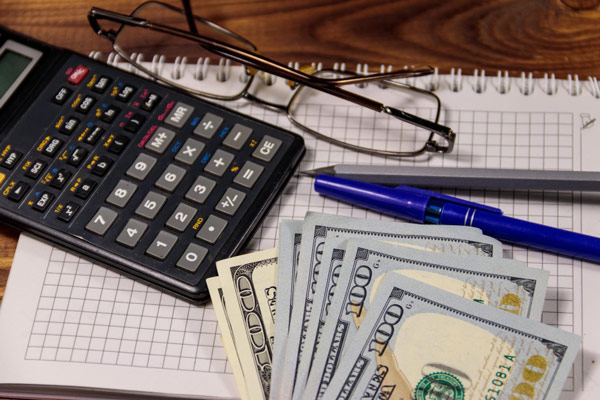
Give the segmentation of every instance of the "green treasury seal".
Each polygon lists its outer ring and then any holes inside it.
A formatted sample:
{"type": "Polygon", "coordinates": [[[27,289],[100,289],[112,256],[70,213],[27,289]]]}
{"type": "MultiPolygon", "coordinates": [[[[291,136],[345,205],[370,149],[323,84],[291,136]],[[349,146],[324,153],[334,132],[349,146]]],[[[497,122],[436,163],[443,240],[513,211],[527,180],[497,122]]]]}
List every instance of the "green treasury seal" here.
{"type": "Polygon", "coordinates": [[[446,372],[435,372],[426,376],[420,380],[415,389],[415,400],[464,400],[465,396],[464,388],[461,382],[453,375],[446,372]]]}

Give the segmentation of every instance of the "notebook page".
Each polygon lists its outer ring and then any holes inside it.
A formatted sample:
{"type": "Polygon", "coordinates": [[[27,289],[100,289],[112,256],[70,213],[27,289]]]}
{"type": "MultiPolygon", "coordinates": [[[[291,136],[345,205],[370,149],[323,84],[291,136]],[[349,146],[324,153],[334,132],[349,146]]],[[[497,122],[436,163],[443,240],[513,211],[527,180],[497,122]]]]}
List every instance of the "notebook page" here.
{"type": "MultiPolygon", "coordinates": [[[[397,167],[402,165],[523,169],[600,170],[600,162],[595,155],[600,139],[597,108],[600,100],[594,98],[586,86],[578,96],[568,96],[564,81],[560,83],[559,92],[550,96],[544,93],[543,81],[535,81],[533,93],[526,96],[519,91],[519,79],[512,79],[509,93],[499,94],[490,78],[484,94],[474,93],[469,78],[463,80],[462,91],[451,91],[450,76],[441,76],[438,93],[444,106],[441,122],[452,127],[457,133],[457,143],[452,154],[398,161],[355,153],[318,141],[294,127],[285,116],[242,101],[225,105],[273,124],[298,132],[306,139],[307,153],[298,170],[307,170],[341,163],[378,164],[397,167]]],[[[546,269],[551,273],[542,322],[584,336],[583,348],[574,365],[573,371],[563,391],[563,400],[592,398],[600,393],[598,386],[600,376],[594,362],[596,354],[600,352],[600,331],[591,304],[595,304],[594,291],[600,281],[598,265],[506,244],[505,256],[527,262],[529,266],[546,269]]],[[[599,217],[597,195],[587,193],[531,191],[527,192],[495,191],[441,190],[446,193],[501,208],[508,215],[600,237],[600,229],[595,222],[599,217]]],[[[312,188],[313,179],[295,175],[267,216],[248,247],[248,251],[276,247],[279,220],[283,218],[302,219],[307,210],[374,219],[393,220],[387,216],[350,206],[316,194],[312,188]]],[[[325,107],[344,106],[330,96],[311,98],[310,116],[325,125],[325,107]]],[[[289,90],[280,80],[265,88],[268,98],[287,98],[289,90]]],[[[191,70],[183,74],[182,84],[207,87],[223,84],[210,79],[200,82],[195,79],[191,70]]],[[[433,110],[415,102],[407,106],[408,111],[429,117],[433,110]]],[[[390,95],[369,84],[361,93],[373,97],[390,95]]],[[[357,107],[349,106],[347,115],[358,115],[362,111],[357,107]]],[[[422,87],[429,81],[425,79],[411,81],[422,87]]],[[[162,73],[170,73],[170,65],[164,65],[162,73]]],[[[368,127],[359,133],[368,135],[368,127]]]]}
{"type": "Polygon", "coordinates": [[[0,365],[0,394],[4,384],[71,386],[200,398],[238,398],[235,382],[221,343],[215,314],[211,306],[194,306],[84,260],[25,235],[21,235],[0,311],[0,351],[2,358],[0,365]]]}

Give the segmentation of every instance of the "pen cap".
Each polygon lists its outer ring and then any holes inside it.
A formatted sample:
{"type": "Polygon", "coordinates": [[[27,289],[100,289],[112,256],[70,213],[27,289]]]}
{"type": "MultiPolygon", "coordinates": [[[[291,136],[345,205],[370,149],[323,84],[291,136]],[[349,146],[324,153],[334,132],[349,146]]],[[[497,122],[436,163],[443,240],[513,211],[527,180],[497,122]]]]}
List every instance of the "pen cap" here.
{"type": "Polygon", "coordinates": [[[418,193],[404,193],[393,188],[332,176],[325,175],[317,175],[314,186],[317,192],[333,198],[369,209],[386,213],[408,220],[419,223],[423,223],[424,219],[426,206],[431,196],[426,194],[418,193]]]}

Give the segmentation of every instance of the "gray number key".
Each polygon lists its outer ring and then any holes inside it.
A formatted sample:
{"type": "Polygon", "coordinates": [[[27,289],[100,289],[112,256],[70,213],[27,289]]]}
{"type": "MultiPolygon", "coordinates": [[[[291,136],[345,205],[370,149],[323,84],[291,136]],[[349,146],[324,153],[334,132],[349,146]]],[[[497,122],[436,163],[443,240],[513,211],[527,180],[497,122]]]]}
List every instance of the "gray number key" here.
{"type": "Polygon", "coordinates": [[[168,192],[173,192],[185,175],[187,170],[173,164],[170,164],[156,182],[155,186],[168,192]]]}
{"type": "Polygon", "coordinates": [[[196,209],[190,206],[183,203],[180,203],[169,219],[166,223],[166,226],[178,231],[183,232],[191,221],[196,213],[196,209]]]}
{"type": "Polygon", "coordinates": [[[126,173],[126,175],[133,178],[141,181],[145,179],[148,174],[152,169],[157,162],[156,158],[155,158],[141,152],[129,168],[126,173]]]}
{"type": "Polygon", "coordinates": [[[130,248],[134,248],[137,244],[146,230],[148,226],[147,224],[136,219],[131,218],[116,239],[116,241],[120,244],[130,248]]]}
{"type": "Polygon", "coordinates": [[[150,220],[154,219],[166,201],[166,197],[158,193],[154,192],[149,192],[139,205],[134,214],[150,219],[150,220]]]}
{"type": "Polygon", "coordinates": [[[237,210],[243,201],[246,195],[242,192],[232,188],[228,188],[227,190],[215,208],[216,210],[224,213],[231,216],[234,215],[237,210]]]}
{"type": "Polygon", "coordinates": [[[104,235],[117,218],[118,213],[112,210],[105,207],[101,207],[88,223],[85,229],[96,234],[100,236],[104,236],[104,235]]]}
{"type": "Polygon", "coordinates": [[[176,264],[176,266],[185,270],[189,272],[193,273],[197,270],[201,263],[208,253],[207,249],[201,246],[191,242],[187,248],[180,258],[176,264]]]}
{"type": "Polygon", "coordinates": [[[215,181],[210,179],[203,176],[199,176],[191,187],[186,194],[185,198],[196,203],[203,204],[206,200],[216,185],[215,181]]]}
{"type": "Polygon", "coordinates": [[[233,154],[226,152],[220,149],[218,149],[213,156],[208,162],[206,168],[205,166],[205,171],[220,177],[224,174],[234,158],[233,154]]]}
{"type": "Polygon", "coordinates": [[[169,232],[164,231],[160,231],[150,246],[145,253],[156,258],[160,260],[164,260],[168,255],[171,250],[177,241],[177,237],[169,232]]]}
{"type": "Polygon", "coordinates": [[[111,193],[106,199],[106,203],[107,202],[121,208],[125,207],[137,189],[137,185],[130,182],[124,180],[120,180],[115,187],[111,193]]]}

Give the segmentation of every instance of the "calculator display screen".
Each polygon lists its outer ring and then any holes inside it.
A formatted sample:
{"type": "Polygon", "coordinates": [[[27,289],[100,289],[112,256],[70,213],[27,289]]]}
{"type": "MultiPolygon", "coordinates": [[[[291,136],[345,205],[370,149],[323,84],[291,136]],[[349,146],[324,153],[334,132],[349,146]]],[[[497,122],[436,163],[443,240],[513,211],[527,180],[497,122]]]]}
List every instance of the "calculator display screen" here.
{"type": "Polygon", "coordinates": [[[6,49],[0,56],[0,99],[4,95],[21,74],[27,67],[32,60],[33,59],[8,49],[6,49]]]}

